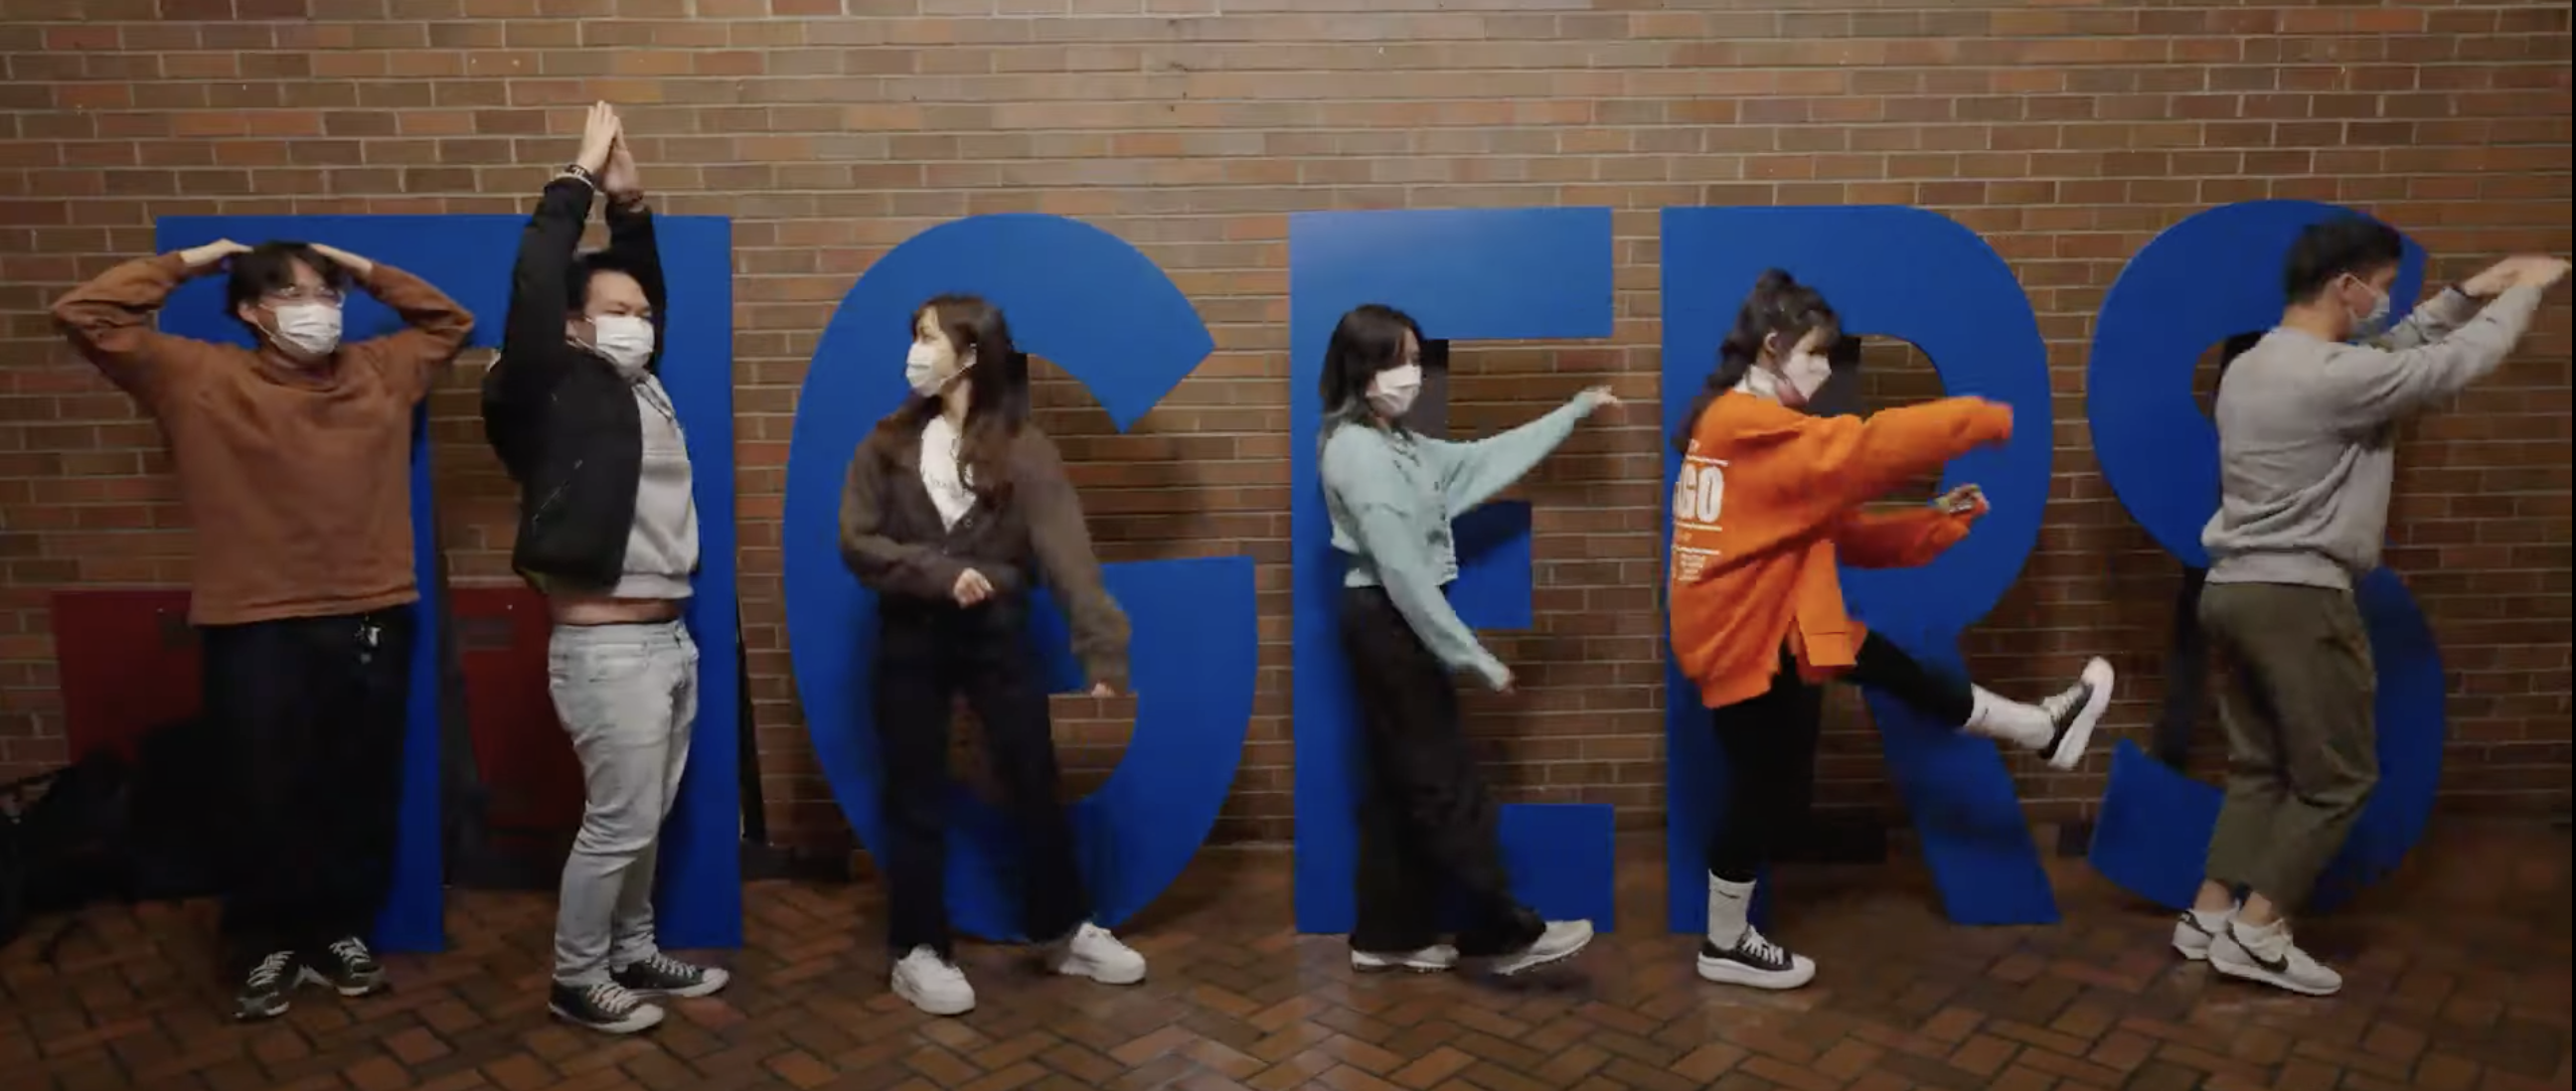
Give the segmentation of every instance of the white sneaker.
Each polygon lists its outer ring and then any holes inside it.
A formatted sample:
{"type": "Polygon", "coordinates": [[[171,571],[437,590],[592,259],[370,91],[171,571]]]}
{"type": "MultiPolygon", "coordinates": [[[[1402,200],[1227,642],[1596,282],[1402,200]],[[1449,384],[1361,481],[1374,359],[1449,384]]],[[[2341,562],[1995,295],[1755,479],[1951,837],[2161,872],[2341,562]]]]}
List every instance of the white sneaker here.
{"type": "Polygon", "coordinates": [[[918,946],[896,963],[892,972],[891,987],[893,992],[926,1014],[941,1016],[963,1015],[976,1006],[975,993],[960,969],[927,946],[918,946]]]}
{"type": "Polygon", "coordinates": [[[1449,944],[1436,944],[1407,952],[1372,952],[1355,949],[1351,950],[1351,965],[1356,972],[1373,972],[1396,970],[1423,973],[1448,971],[1455,967],[1459,959],[1458,951],[1449,944]]]}
{"type": "Polygon", "coordinates": [[[1495,957],[1488,969],[1497,976],[1510,976],[1565,960],[1580,952],[1593,940],[1596,931],[1589,920],[1548,922],[1540,936],[1528,947],[1516,952],[1495,957]]]}
{"type": "Polygon", "coordinates": [[[2213,944],[2217,937],[2228,928],[2232,913],[2205,916],[2198,910],[2186,910],[2177,916],[2171,944],[2185,959],[2196,962],[2209,960],[2213,944]]]}
{"type": "Polygon", "coordinates": [[[1813,960],[1790,952],[1748,926],[1735,943],[1721,950],[1712,939],[1704,939],[1697,958],[1697,972],[1704,980],[1768,990],[1785,990],[1799,988],[1811,982],[1817,973],[1813,960]]]}
{"type": "Polygon", "coordinates": [[[2233,922],[2212,940],[2208,956],[2211,966],[2222,974],[2310,996],[2329,996],[2339,991],[2343,980],[2336,971],[2318,962],[2292,942],[2286,924],[2275,925],[2266,936],[2248,935],[2249,929],[2242,924],[2233,922]]]}
{"type": "Polygon", "coordinates": [[[1047,956],[1048,969],[1061,975],[1084,977],[1102,984],[1129,985],[1143,981],[1147,972],[1146,959],[1100,926],[1086,922],[1065,939],[1050,946],[1047,956]]]}
{"type": "Polygon", "coordinates": [[[2051,767],[2063,770],[2072,769],[2081,763],[2090,740],[2110,701],[2115,680],[2114,670],[2106,660],[2097,657],[2087,663],[2074,686],[2041,702],[2054,730],[2045,744],[2037,748],[2051,767]]]}

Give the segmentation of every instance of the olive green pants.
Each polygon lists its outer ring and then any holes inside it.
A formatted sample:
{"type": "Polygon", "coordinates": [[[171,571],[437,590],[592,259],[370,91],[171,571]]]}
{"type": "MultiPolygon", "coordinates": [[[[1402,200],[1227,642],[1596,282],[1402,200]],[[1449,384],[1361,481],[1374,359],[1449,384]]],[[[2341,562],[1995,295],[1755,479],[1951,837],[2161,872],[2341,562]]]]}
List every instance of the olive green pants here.
{"type": "Polygon", "coordinates": [[[2214,882],[2259,893],[2286,913],[2303,904],[2350,830],[2378,780],[2374,718],[2375,677],[2365,625],[2350,591],[2301,585],[2209,583],[2198,606],[2201,623],[2224,658],[2229,680],[2221,695],[2221,713],[2230,753],[2226,795],[2208,853],[2207,877],[2214,882]]]}

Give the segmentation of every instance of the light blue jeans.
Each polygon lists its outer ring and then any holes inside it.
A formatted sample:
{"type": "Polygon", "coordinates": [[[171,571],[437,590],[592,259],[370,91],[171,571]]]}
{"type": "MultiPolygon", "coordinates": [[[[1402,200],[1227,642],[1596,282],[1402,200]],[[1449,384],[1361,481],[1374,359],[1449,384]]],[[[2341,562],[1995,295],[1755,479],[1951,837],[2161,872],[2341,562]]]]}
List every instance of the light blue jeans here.
{"type": "Polygon", "coordinates": [[[555,627],[549,644],[549,682],[554,704],[583,769],[586,786],[585,814],[561,878],[554,979],[583,988],[609,979],[610,972],[657,954],[652,898],[660,833],[684,772],[697,705],[699,652],[682,622],[555,627]]]}

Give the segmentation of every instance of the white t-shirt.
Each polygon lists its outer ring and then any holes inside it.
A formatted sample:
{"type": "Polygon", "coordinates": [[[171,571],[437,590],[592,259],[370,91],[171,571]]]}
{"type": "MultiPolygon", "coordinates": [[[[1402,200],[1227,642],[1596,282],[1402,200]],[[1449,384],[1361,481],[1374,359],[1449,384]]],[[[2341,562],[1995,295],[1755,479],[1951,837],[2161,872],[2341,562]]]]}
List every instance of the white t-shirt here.
{"type": "Polygon", "coordinates": [[[960,459],[960,434],[944,415],[933,417],[922,430],[919,460],[923,484],[946,527],[953,528],[972,506],[975,499],[971,486],[971,472],[962,466],[960,459]]]}

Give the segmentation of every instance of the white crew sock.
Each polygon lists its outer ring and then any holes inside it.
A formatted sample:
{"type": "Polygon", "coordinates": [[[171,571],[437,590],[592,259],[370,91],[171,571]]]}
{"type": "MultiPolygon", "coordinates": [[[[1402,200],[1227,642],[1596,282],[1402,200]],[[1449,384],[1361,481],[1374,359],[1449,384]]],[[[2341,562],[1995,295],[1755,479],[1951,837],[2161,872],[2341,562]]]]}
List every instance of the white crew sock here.
{"type": "Polygon", "coordinates": [[[1749,928],[1749,906],[1756,884],[1730,882],[1713,876],[1709,878],[1707,940],[1719,951],[1732,949],[1742,938],[1749,928]]]}
{"type": "Polygon", "coordinates": [[[2212,936],[2225,934],[2235,911],[2231,909],[2222,911],[2207,911],[2194,908],[2189,911],[2194,924],[2212,936]]]}
{"type": "Polygon", "coordinates": [[[1973,712],[1963,729],[1971,734],[2012,743],[2033,750],[2044,747],[2055,737],[2056,725],[2047,712],[2038,706],[2008,699],[1981,687],[1973,687],[1973,712]]]}

